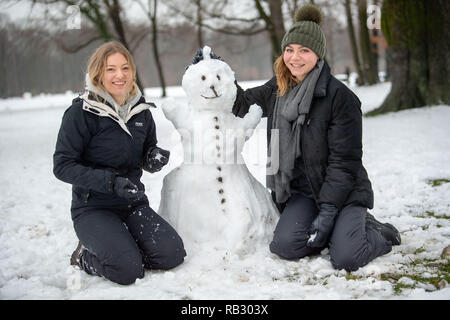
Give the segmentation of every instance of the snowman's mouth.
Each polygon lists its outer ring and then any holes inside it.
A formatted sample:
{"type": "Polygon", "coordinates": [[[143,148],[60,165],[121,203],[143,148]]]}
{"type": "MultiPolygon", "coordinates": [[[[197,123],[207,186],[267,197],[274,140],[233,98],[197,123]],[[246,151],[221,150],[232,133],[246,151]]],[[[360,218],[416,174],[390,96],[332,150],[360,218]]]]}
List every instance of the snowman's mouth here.
{"type": "Polygon", "coordinates": [[[221,95],[217,93],[216,89],[215,88],[213,84],[210,88],[213,92],[215,96],[209,97],[208,97],[201,95],[203,98],[208,99],[214,99],[220,97],[221,95]]]}
{"type": "Polygon", "coordinates": [[[208,99],[213,99],[221,97],[221,95],[217,95],[212,97],[208,97],[201,95],[203,98],[208,99]]]}

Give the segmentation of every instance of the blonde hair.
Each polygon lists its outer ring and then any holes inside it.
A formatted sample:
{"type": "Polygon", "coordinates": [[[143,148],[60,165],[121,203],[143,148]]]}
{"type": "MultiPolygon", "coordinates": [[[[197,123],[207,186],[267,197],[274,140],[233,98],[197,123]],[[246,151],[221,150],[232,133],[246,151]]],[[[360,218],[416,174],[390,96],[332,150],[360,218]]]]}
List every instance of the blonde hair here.
{"type": "Polygon", "coordinates": [[[132,75],[133,82],[129,94],[128,92],[128,97],[133,96],[137,93],[138,89],[136,82],[136,66],[134,60],[132,56],[126,47],[117,41],[109,41],[97,48],[90,58],[88,63],[87,70],[91,82],[94,87],[100,88],[105,91],[106,90],[102,83],[102,80],[104,77],[106,66],[107,59],[111,54],[120,53],[125,57],[129,65],[132,75]]]}
{"type": "Polygon", "coordinates": [[[276,60],[274,63],[274,69],[277,81],[278,89],[278,96],[282,96],[289,91],[290,87],[298,83],[298,80],[292,75],[290,71],[285,64],[283,58],[283,54],[281,54],[276,60]]]}

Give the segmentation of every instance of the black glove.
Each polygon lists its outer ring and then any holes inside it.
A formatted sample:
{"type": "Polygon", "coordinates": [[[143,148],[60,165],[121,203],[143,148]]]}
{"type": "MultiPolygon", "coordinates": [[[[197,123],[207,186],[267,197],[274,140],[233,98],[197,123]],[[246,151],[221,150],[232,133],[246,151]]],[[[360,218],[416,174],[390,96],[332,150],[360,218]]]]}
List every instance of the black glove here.
{"type": "Polygon", "coordinates": [[[145,168],[148,171],[152,173],[160,171],[162,167],[166,165],[168,163],[170,155],[170,152],[161,148],[157,147],[153,147],[148,151],[146,160],[147,164],[145,168]]]}
{"type": "Polygon", "coordinates": [[[144,195],[143,191],[138,189],[138,187],[134,184],[127,178],[117,176],[114,181],[113,191],[114,189],[114,191],[119,197],[134,201],[141,199],[144,195]]]}
{"type": "Polygon", "coordinates": [[[308,233],[310,237],[307,243],[307,247],[325,247],[334,227],[334,219],[338,213],[338,209],[334,205],[326,203],[321,203],[319,214],[312,223],[309,229],[308,233]]]}

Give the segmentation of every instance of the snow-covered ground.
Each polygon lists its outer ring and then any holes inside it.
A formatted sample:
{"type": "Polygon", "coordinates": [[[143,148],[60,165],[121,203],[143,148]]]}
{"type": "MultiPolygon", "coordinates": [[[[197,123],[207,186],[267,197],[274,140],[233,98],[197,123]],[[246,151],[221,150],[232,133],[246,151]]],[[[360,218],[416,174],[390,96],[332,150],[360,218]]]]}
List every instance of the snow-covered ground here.
{"type": "MultiPolygon", "coordinates": [[[[382,221],[394,224],[401,231],[402,245],[393,248],[392,252],[351,273],[333,270],[326,249],[320,255],[295,261],[282,260],[269,252],[267,246],[246,258],[216,256],[215,252],[189,252],[184,263],[171,271],[146,271],[145,277],[130,286],[121,286],[99,277],[90,276],[69,265],[69,258],[77,243],[70,216],[71,186],[55,179],[52,173],[52,156],[62,115],[74,95],[69,92],[65,94],[0,100],[0,299],[450,299],[450,289],[439,277],[449,277],[447,260],[440,259],[442,249],[450,244],[450,106],[436,106],[410,110],[364,119],[364,163],[371,179],[375,194],[375,208],[370,212],[382,221]],[[444,288],[439,289],[431,283],[440,282],[444,288]]],[[[171,162],[160,172],[152,175],[145,173],[143,179],[153,208],[158,209],[163,177],[181,162],[181,148],[178,135],[159,109],[153,110],[160,145],[171,150],[171,162]]],[[[264,183],[265,150],[265,118],[244,149],[248,167],[258,180],[264,183]]],[[[353,88],[363,103],[364,112],[377,108],[391,88],[388,82],[371,87],[353,88]]],[[[162,99],[157,98],[159,89],[147,89],[144,93],[160,107],[162,99]]],[[[177,86],[168,89],[170,96],[185,102],[183,91],[177,86]]],[[[250,87],[261,82],[242,84],[250,87]]]]}

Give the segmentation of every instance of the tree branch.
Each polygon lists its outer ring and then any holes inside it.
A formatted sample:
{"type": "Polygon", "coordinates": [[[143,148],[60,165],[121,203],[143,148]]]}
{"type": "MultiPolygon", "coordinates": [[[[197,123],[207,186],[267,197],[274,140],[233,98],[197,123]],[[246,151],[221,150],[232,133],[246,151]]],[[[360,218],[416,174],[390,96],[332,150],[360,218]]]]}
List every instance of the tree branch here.
{"type": "MultiPolygon", "coordinates": [[[[200,26],[216,32],[232,35],[239,35],[244,36],[253,35],[257,34],[266,30],[265,28],[254,29],[260,25],[260,19],[243,19],[235,18],[229,20],[244,22],[253,22],[253,25],[244,29],[231,26],[227,26],[220,28],[215,27],[208,24],[202,21],[198,22],[195,18],[183,11],[170,4],[165,4],[170,8],[191,22],[195,23],[200,26]]],[[[225,16],[221,15],[217,15],[217,17],[222,17],[221,19],[225,16]]]]}
{"type": "Polygon", "coordinates": [[[92,43],[93,42],[99,40],[103,39],[102,38],[100,35],[98,35],[89,39],[85,42],[76,46],[70,46],[66,45],[62,39],[60,38],[55,39],[55,41],[60,48],[64,51],[68,53],[74,53],[86,47],[92,43]]]}
{"type": "Polygon", "coordinates": [[[273,28],[273,24],[271,20],[270,16],[267,15],[259,0],[254,0],[255,4],[256,7],[260,15],[260,17],[266,24],[266,29],[268,30],[271,28],[273,28]]]}

